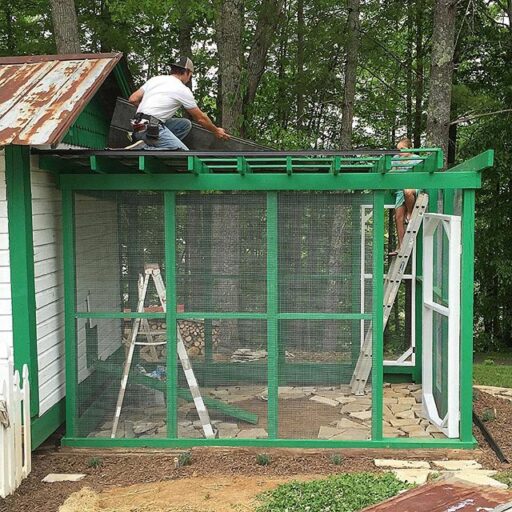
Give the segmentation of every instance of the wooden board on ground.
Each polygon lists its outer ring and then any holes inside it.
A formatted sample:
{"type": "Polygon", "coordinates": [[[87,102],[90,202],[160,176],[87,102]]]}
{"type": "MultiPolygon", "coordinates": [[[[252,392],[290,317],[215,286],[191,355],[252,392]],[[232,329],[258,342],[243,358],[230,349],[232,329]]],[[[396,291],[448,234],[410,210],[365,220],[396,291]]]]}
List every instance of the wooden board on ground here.
{"type": "Polygon", "coordinates": [[[465,485],[461,483],[441,481],[433,484],[424,485],[413,489],[379,504],[366,508],[362,512],[443,512],[450,511],[467,512],[488,511],[500,505],[512,501],[512,490],[500,490],[489,487],[465,485]]]}

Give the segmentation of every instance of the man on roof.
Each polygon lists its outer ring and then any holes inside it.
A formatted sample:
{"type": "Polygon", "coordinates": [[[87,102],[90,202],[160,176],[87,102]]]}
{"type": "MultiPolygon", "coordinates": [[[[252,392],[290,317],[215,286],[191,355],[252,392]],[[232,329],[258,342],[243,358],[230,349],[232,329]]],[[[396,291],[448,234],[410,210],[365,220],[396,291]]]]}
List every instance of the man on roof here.
{"type": "Polygon", "coordinates": [[[194,69],[192,61],[186,57],[181,57],[175,63],[171,64],[170,74],[153,77],[129,97],[129,102],[137,106],[137,114],[132,123],[133,132],[132,137],[134,143],[125,149],[189,150],[182,141],[192,128],[191,120],[184,118],[173,118],[177,111],[182,107],[187,111],[191,118],[201,126],[214,134],[219,139],[227,141],[230,137],[223,128],[216,126],[205,113],[198,108],[192,92],[186,85],[191,80],[194,69]]]}

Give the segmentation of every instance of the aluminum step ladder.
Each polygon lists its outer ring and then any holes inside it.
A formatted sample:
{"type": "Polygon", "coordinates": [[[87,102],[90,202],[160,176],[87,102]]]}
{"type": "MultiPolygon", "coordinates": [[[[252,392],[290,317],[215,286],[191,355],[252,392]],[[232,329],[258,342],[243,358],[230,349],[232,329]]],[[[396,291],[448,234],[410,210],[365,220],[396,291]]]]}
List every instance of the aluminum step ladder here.
{"type": "MultiPolygon", "coordinates": [[[[398,254],[394,257],[384,281],[383,326],[383,330],[385,329],[411,254],[416,241],[416,237],[422,223],[428,204],[429,199],[427,193],[419,193],[417,198],[408,224],[407,224],[403,240],[398,254]]],[[[372,325],[370,324],[363,343],[350,384],[352,393],[356,395],[364,395],[364,391],[372,368],[372,346],[373,340],[372,325]]]]}
{"type": "MultiPolygon", "coordinates": [[[[160,342],[155,342],[150,331],[149,323],[147,319],[136,318],[133,323],[130,339],[121,382],[113,423],[111,438],[115,438],[121,414],[130,369],[133,359],[134,351],[136,346],[151,346],[153,350],[156,345],[168,343],[166,341],[160,342]],[[137,341],[139,332],[146,335],[148,342],[137,341]]],[[[177,327],[177,353],[180,361],[206,438],[214,438],[216,434],[212,427],[208,412],[202,398],[196,378],[194,373],[178,325],[177,327]]],[[[166,312],[166,290],[158,264],[146,264],[144,277],[139,274],[137,312],[144,313],[144,304],[150,279],[152,277],[164,312],[166,312]]]]}

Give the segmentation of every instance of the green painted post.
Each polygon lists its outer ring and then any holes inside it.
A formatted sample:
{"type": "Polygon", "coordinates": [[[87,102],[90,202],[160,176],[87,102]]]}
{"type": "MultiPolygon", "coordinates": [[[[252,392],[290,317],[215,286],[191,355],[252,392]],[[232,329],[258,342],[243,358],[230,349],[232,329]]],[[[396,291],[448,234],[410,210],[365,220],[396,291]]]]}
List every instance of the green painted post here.
{"type": "Polygon", "coordinates": [[[174,192],[165,192],[164,196],[165,236],[165,260],[166,282],[166,312],[167,334],[167,438],[178,438],[177,422],[178,420],[177,411],[177,390],[178,386],[177,357],[177,344],[176,277],[176,255],[175,251],[176,231],[176,196],[174,192]]]}
{"type": "Polygon", "coordinates": [[[12,314],[12,323],[14,358],[15,365],[21,376],[23,365],[27,364],[29,369],[31,398],[30,408],[32,417],[39,413],[39,392],[35,294],[33,232],[32,219],[32,204],[30,166],[30,148],[26,146],[6,146],[5,157],[6,169],[5,173],[8,217],[12,314]]]}
{"type": "Polygon", "coordinates": [[[278,197],[276,192],[268,192],[267,197],[267,329],[268,373],[268,435],[270,439],[276,439],[278,436],[278,391],[279,369],[278,322],[277,316],[278,314],[278,197]]]}
{"type": "Polygon", "coordinates": [[[423,287],[422,283],[423,269],[423,226],[421,226],[418,232],[416,240],[416,277],[415,300],[415,365],[413,375],[413,379],[415,383],[421,383],[422,377],[422,328],[423,298],[423,287]]]}
{"type": "Polygon", "coordinates": [[[384,296],[384,192],[379,191],[374,193],[373,208],[373,287],[372,352],[372,440],[381,441],[383,434],[383,371],[384,367],[383,354],[383,320],[384,314],[383,310],[384,296]]]}
{"type": "Polygon", "coordinates": [[[475,190],[464,190],[463,195],[462,230],[461,292],[461,296],[460,367],[460,399],[461,406],[460,429],[460,441],[472,442],[472,410],[473,396],[472,392],[473,366],[473,309],[474,287],[474,239],[475,217],[475,190]]]}
{"type": "Polygon", "coordinates": [[[62,223],[64,278],[64,300],[65,322],[65,352],[66,374],[66,437],[76,436],[75,423],[77,412],[77,354],[76,321],[75,317],[76,305],[75,238],[74,213],[74,194],[71,190],[62,191],[62,223]]]}

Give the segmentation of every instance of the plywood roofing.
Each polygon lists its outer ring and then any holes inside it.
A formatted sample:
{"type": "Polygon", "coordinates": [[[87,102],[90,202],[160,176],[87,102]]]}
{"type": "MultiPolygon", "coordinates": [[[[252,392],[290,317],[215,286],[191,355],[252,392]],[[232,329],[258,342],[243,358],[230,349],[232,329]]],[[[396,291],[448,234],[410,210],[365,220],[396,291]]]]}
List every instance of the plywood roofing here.
{"type": "Polygon", "coordinates": [[[91,99],[122,57],[120,53],[103,54],[54,55],[13,57],[0,58],[0,146],[11,144],[38,146],[54,145],[61,141],[82,110],[91,99]]]}

